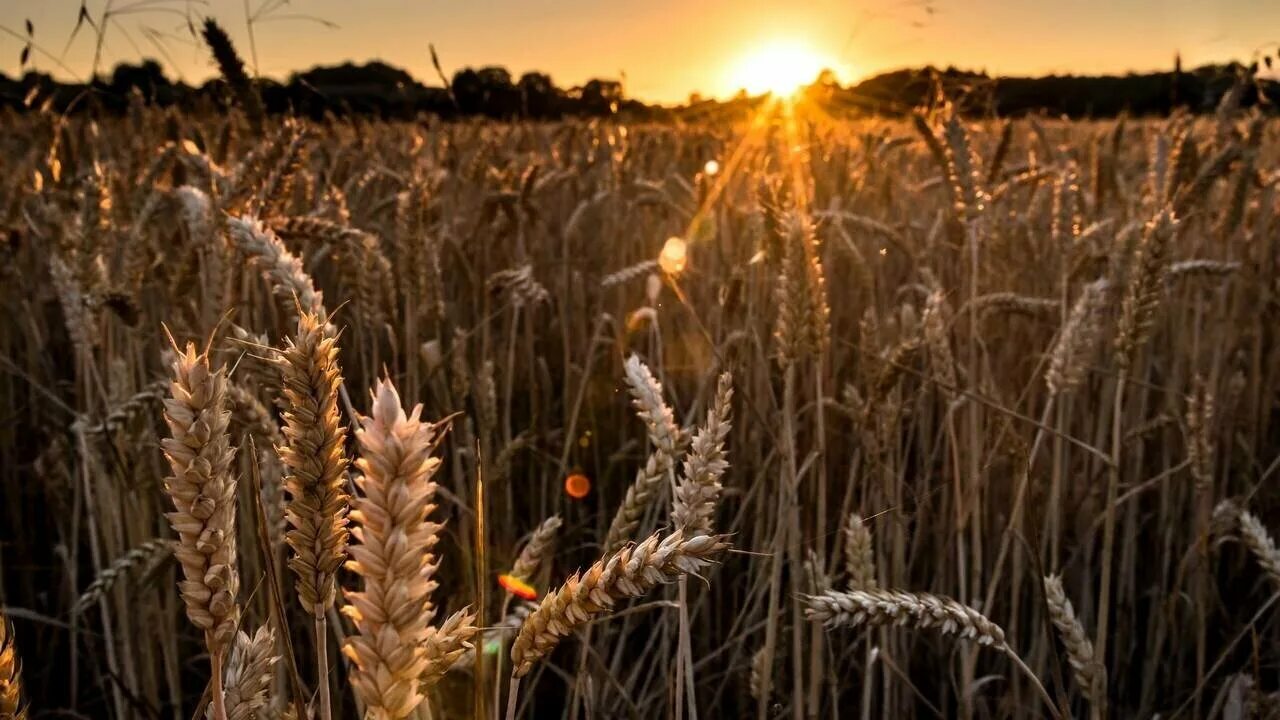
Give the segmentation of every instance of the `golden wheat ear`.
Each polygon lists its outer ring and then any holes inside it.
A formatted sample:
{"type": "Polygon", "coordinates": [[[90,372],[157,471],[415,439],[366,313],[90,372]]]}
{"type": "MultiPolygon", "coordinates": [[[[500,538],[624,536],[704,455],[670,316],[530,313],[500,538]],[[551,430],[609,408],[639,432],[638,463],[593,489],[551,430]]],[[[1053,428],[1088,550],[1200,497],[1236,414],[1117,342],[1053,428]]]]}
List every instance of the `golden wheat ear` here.
{"type": "Polygon", "coordinates": [[[178,537],[173,550],[185,578],[179,585],[189,619],[204,632],[210,652],[216,656],[226,650],[234,638],[239,616],[237,596],[239,586],[236,545],[236,480],[231,471],[235,450],[231,445],[228,430],[230,415],[227,400],[227,383],[223,369],[211,370],[207,355],[198,354],[190,342],[172,363],[173,378],[165,405],[165,418],[170,434],[160,443],[172,470],[164,485],[176,509],[168,517],[178,537]]]}
{"type": "Polygon", "coordinates": [[[584,572],[573,576],[554,592],[547,594],[537,609],[526,618],[512,646],[513,677],[522,678],[565,637],[597,615],[607,612],[621,599],[639,597],[660,584],[672,583],[682,575],[695,574],[712,563],[728,545],[722,537],[702,535],[687,537],[678,531],[664,537],[655,534],[636,545],[625,547],[617,553],[603,557],[584,572]]]}
{"type": "Polygon", "coordinates": [[[434,478],[441,461],[433,455],[444,427],[420,419],[421,405],[406,414],[397,390],[390,380],[383,380],[373,389],[371,415],[359,418],[360,428],[356,434],[361,453],[356,463],[358,496],[354,500],[351,559],[346,566],[361,578],[361,589],[344,592],[349,604],[342,610],[355,623],[356,631],[342,650],[354,665],[349,681],[373,718],[405,718],[424,701],[424,692],[449,670],[470,647],[469,639],[476,634],[475,616],[466,610],[457,612],[437,628],[429,625],[436,611],[430,597],[437,584],[433,578],[439,562],[433,552],[443,526],[431,520],[437,488],[434,478]]]}

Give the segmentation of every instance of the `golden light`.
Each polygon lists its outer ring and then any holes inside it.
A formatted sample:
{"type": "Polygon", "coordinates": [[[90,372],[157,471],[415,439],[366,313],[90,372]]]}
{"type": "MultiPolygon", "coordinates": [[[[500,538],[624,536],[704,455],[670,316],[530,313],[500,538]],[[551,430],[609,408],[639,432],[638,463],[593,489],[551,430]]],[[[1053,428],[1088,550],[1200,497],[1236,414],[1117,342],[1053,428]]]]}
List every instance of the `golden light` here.
{"type": "Polygon", "coordinates": [[[580,500],[586,497],[590,493],[591,487],[591,483],[589,477],[581,472],[573,472],[566,477],[564,487],[566,494],[576,500],[580,500]]]}
{"type": "Polygon", "coordinates": [[[778,41],[754,48],[735,65],[731,81],[734,88],[742,88],[752,95],[770,93],[776,96],[789,96],[801,87],[815,81],[822,70],[834,66],[808,45],[798,41],[778,41]]]}
{"type": "Polygon", "coordinates": [[[714,176],[718,174],[720,169],[719,161],[712,159],[706,162],[704,166],[704,174],[708,176],[714,176]]]}
{"type": "Polygon", "coordinates": [[[673,236],[668,239],[662,249],[658,261],[659,265],[663,271],[669,275],[678,275],[684,270],[687,262],[687,244],[682,238],[673,236]]]}

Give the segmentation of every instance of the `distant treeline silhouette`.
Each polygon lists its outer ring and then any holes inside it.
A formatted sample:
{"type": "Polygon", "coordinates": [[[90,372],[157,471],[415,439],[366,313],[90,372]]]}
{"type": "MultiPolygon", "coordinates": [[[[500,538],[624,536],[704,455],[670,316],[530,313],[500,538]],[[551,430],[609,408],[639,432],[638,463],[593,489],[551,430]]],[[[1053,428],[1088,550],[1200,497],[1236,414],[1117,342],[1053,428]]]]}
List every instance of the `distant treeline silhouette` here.
{"type": "MultiPolygon", "coordinates": [[[[428,114],[448,119],[475,116],[499,119],[607,116],[615,113],[660,119],[693,118],[710,113],[746,112],[765,100],[742,93],[727,101],[703,101],[692,95],[688,104],[666,108],[625,97],[622,82],[596,78],[574,88],[561,88],[545,73],[527,72],[515,79],[504,67],[465,68],[453,74],[449,87],[426,86],[401,69],[380,62],[319,67],[292,75],[286,82],[264,79],[253,84],[266,112],[312,116],[357,114],[406,119],[428,114]]],[[[1237,80],[1248,80],[1243,105],[1280,102],[1280,84],[1257,76],[1257,68],[1232,63],[1181,71],[1102,76],[997,77],[954,69],[907,69],[883,73],[846,87],[825,72],[803,93],[837,113],[901,115],[944,95],[968,114],[1008,116],[1039,112],[1076,117],[1107,117],[1119,114],[1162,115],[1180,107],[1196,111],[1210,110],[1237,80]]],[[[122,112],[132,101],[199,111],[229,103],[234,94],[221,77],[195,87],[169,79],[159,63],[148,59],[140,64],[120,64],[112,73],[89,84],[59,82],[46,74],[30,71],[17,80],[0,74],[0,106],[21,110],[40,106],[62,111],[122,112]]]]}

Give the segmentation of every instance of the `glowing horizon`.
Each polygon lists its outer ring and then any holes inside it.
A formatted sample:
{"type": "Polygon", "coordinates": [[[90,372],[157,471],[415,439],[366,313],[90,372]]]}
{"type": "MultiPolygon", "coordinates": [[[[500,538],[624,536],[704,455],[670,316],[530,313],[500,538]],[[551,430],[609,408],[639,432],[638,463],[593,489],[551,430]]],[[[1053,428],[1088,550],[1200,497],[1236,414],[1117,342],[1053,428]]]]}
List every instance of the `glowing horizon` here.
{"type": "MultiPolygon", "coordinates": [[[[381,61],[404,69],[426,84],[437,83],[426,45],[434,42],[447,74],[466,66],[502,65],[517,77],[525,71],[547,72],[560,87],[578,85],[593,77],[623,79],[626,95],[651,102],[682,102],[692,94],[721,98],[814,79],[819,70],[830,69],[844,85],[889,70],[930,65],[1012,75],[1124,73],[1168,69],[1179,51],[1187,68],[1211,62],[1252,59],[1258,48],[1276,46],[1266,29],[1280,25],[1280,3],[1257,9],[1250,0],[1079,0],[1073,4],[996,0],[792,0],[788,2],[709,0],[695,4],[664,0],[593,3],[586,0],[480,0],[451,8],[407,0],[296,0],[254,26],[258,72],[276,78],[317,65],[381,61]],[[316,19],[337,24],[331,30],[316,19]]],[[[203,49],[189,39],[180,13],[132,13],[111,25],[103,53],[103,69],[149,57],[159,60],[171,77],[197,84],[215,73],[203,49]]],[[[79,0],[9,0],[0,7],[0,25],[20,33],[27,18],[35,24],[37,42],[82,78],[88,75],[94,51],[93,29],[86,26],[68,47],[79,0]]],[[[228,30],[253,69],[255,64],[241,4],[222,0],[208,4],[174,2],[168,6],[212,14],[228,30]]],[[[19,72],[20,40],[0,34],[0,72],[13,76],[19,72]]],[[[36,52],[33,67],[66,79],[70,74],[36,52]]],[[[107,0],[87,3],[95,22],[107,0]]],[[[127,7],[130,0],[116,0],[116,7],[127,7]]]]}

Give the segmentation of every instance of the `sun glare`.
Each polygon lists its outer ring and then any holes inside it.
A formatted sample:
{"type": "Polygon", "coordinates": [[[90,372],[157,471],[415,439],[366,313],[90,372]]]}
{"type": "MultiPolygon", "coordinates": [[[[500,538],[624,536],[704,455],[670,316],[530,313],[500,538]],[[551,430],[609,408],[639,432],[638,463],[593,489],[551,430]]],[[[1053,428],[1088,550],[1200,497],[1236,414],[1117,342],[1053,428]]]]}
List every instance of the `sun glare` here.
{"type": "Polygon", "coordinates": [[[780,97],[790,95],[802,86],[813,82],[825,67],[830,67],[818,53],[803,43],[792,41],[779,41],[755,47],[738,62],[733,70],[732,85],[734,89],[742,88],[752,95],[770,93],[780,97]]]}

